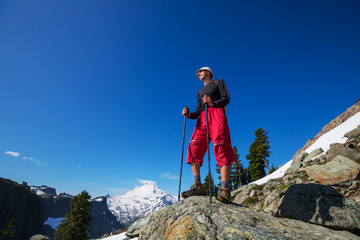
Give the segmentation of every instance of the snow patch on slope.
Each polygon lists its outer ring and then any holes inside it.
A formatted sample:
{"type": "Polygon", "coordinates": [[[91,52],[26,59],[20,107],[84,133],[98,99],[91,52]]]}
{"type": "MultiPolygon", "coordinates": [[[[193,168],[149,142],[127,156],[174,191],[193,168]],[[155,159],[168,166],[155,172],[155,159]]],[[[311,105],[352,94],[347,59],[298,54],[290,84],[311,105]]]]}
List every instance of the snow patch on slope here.
{"type": "Polygon", "coordinates": [[[44,223],[44,225],[49,225],[51,228],[56,229],[61,223],[65,218],[53,218],[49,217],[44,223]]]}
{"type": "Polygon", "coordinates": [[[343,136],[345,134],[356,128],[360,123],[360,112],[359,112],[335,128],[328,132],[324,134],[314,143],[309,147],[305,150],[308,154],[309,153],[314,150],[320,148],[322,148],[325,152],[329,150],[331,144],[335,143],[339,143],[344,144],[347,140],[347,138],[343,136]]]}
{"type": "MultiPolygon", "coordinates": [[[[116,235],[110,236],[102,239],[105,240],[128,240],[131,238],[128,238],[125,234],[127,233],[126,232],[116,235]]],[[[136,240],[139,238],[135,237],[137,238],[132,238],[130,239],[132,240],[136,240]]]]}
{"type": "Polygon", "coordinates": [[[291,160],[284,165],[272,173],[258,180],[251,183],[251,184],[255,184],[260,185],[265,183],[271,179],[275,179],[280,178],[284,176],[285,172],[291,165],[292,160],[291,160]]]}
{"type": "MultiPolygon", "coordinates": [[[[322,148],[325,152],[329,150],[331,144],[338,143],[344,143],[348,140],[344,135],[354,129],[358,127],[360,123],[360,112],[359,112],[335,128],[328,132],[324,134],[316,141],[309,147],[304,150],[308,153],[318,148],[322,148]]],[[[271,179],[275,179],[280,178],[284,176],[285,172],[291,165],[292,160],[291,160],[274,172],[258,180],[251,183],[251,184],[255,184],[260,185],[265,183],[271,179]]]]}

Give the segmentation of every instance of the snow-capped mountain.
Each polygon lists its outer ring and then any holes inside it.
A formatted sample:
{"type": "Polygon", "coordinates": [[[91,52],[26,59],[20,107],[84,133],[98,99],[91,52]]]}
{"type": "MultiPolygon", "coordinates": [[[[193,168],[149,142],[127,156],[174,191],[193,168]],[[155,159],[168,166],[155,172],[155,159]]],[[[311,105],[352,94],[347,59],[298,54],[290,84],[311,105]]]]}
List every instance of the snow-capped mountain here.
{"type": "Polygon", "coordinates": [[[108,208],[111,212],[117,219],[121,223],[126,225],[130,224],[136,220],[141,217],[146,217],[150,216],[155,212],[165,206],[170,205],[177,202],[177,197],[166,193],[157,186],[155,182],[151,181],[140,181],[143,185],[127,192],[125,194],[118,196],[108,197],[107,200],[108,208]]]}
{"type": "Polygon", "coordinates": [[[54,188],[49,187],[45,186],[39,186],[41,187],[35,186],[30,186],[30,190],[36,192],[36,194],[40,196],[43,195],[48,194],[53,196],[57,196],[56,191],[56,189],[54,188]]]}

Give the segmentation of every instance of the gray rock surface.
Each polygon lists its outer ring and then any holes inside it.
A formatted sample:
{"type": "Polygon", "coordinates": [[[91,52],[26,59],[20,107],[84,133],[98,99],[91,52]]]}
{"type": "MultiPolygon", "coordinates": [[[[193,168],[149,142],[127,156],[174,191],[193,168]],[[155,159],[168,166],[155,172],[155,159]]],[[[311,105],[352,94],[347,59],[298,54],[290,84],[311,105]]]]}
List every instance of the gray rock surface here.
{"type": "Polygon", "coordinates": [[[311,161],[311,159],[319,155],[324,152],[322,148],[318,148],[320,149],[316,149],[310,152],[308,156],[303,160],[303,162],[307,162],[311,161]]]}
{"type": "Polygon", "coordinates": [[[126,233],[126,236],[131,238],[138,237],[140,233],[144,228],[148,221],[150,217],[146,217],[148,218],[141,218],[134,222],[128,229],[126,233]]]}
{"type": "Polygon", "coordinates": [[[293,164],[293,161],[292,164],[285,172],[285,175],[290,175],[295,172],[299,170],[301,166],[300,166],[301,164],[300,163],[296,164],[293,164]]]}
{"type": "Polygon", "coordinates": [[[275,216],[296,219],[325,226],[334,229],[344,229],[360,235],[360,206],[351,200],[345,198],[336,190],[333,187],[309,183],[311,184],[295,184],[291,186],[287,190],[275,216]]]}
{"type": "Polygon", "coordinates": [[[294,156],[293,158],[292,165],[297,164],[298,164],[304,160],[304,159],[310,154],[305,151],[301,151],[301,152],[294,156]]]}
{"type": "MultiPolygon", "coordinates": [[[[346,157],[350,159],[355,160],[360,158],[360,153],[357,151],[348,147],[344,146],[344,144],[336,143],[337,144],[332,144],[326,154],[327,161],[330,161],[339,155],[346,157]]],[[[347,145],[346,143],[345,145],[347,145]]]]}
{"type": "Polygon", "coordinates": [[[320,183],[326,185],[333,185],[345,182],[356,179],[359,174],[360,170],[360,165],[354,161],[346,157],[338,155],[340,156],[335,157],[332,161],[327,163],[323,165],[313,165],[306,168],[306,172],[311,178],[320,183]]]}
{"type": "Polygon", "coordinates": [[[247,208],[234,204],[227,205],[214,200],[210,204],[208,197],[192,197],[164,208],[152,215],[144,229],[140,234],[139,240],[164,239],[180,239],[184,240],[191,239],[207,239],[211,240],[218,239],[297,239],[305,240],[308,239],[347,239],[359,239],[359,237],[349,232],[332,230],[324,227],[296,220],[288,219],[278,218],[259,212],[254,212],[247,208]]]}
{"type": "Polygon", "coordinates": [[[357,128],[349,132],[344,135],[346,137],[351,141],[354,139],[359,138],[360,136],[360,124],[357,128]]]}

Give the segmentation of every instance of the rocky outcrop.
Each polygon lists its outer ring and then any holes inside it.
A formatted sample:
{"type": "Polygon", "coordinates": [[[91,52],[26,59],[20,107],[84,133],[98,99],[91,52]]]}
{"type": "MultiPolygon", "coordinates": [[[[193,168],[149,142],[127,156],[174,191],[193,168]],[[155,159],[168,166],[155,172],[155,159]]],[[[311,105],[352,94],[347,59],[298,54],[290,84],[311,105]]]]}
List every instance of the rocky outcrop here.
{"type": "Polygon", "coordinates": [[[53,196],[57,196],[56,191],[56,189],[54,188],[49,187],[44,185],[45,186],[39,186],[41,187],[36,186],[32,186],[31,185],[30,190],[34,191],[38,195],[48,194],[53,196]]]}
{"type": "Polygon", "coordinates": [[[245,207],[234,204],[227,205],[219,202],[214,199],[211,204],[208,197],[192,197],[164,208],[153,214],[148,221],[144,229],[139,236],[139,240],[164,239],[207,239],[211,240],[216,239],[299,239],[303,240],[310,239],[359,239],[359,237],[349,232],[332,230],[318,225],[307,223],[301,221],[270,216],[264,213],[253,211],[245,207]]]}
{"type": "Polygon", "coordinates": [[[348,140],[343,144],[332,144],[327,152],[323,154],[322,149],[316,149],[309,154],[304,151],[295,156],[296,163],[286,170],[285,175],[281,178],[277,179],[273,179],[262,185],[251,184],[242,187],[233,193],[235,203],[243,205],[255,211],[261,211],[275,216],[291,218],[321,225],[330,228],[350,231],[356,234],[360,235],[360,191],[360,146],[360,127],[346,134],[348,140]]]}
{"type": "Polygon", "coordinates": [[[296,155],[297,155],[302,151],[306,149],[310,146],[319,138],[326,133],[330,131],[341,124],[354,115],[359,112],[360,112],[360,102],[358,101],[357,103],[349,108],[343,113],[322,128],[321,132],[320,132],[312,139],[308,140],[304,147],[297,151],[293,158],[294,159],[296,155]]]}
{"type": "Polygon", "coordinates": [[[35,193],[31,192],[29,187],[25,184],[21,185],[15,182],[6,179],[0,178],[0,229],[5,229],[10,220],[15,219],[15,240],[19,240],[28,239],[32,236],[37,234],[42,233],[43,227],[43,219],[41,201],[39,197],[35,193]]]}

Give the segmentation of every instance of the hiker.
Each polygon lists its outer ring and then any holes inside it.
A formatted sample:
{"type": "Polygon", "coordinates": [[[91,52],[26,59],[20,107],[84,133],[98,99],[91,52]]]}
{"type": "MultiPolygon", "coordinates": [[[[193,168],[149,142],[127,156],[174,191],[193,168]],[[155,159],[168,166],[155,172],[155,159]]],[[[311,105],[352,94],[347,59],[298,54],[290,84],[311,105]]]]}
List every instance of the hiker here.
{"type": "Polygon", "coordinates": [[[230,98],[228,90],[223,80],[212,80],[213,76],[212,70],[208,67],[203,67],[196,72],[196,76],[205,84],[198,92],[197,99],[197,104],[195,112],[190,112],[189,108],[185,107],[181,114],[190,119],[197,119],[196,126],[192,135],[188,149],[187,158],[187,163],[191,165],[192,173],[193,171],[194,182],[190,189],[181,193],[182,198],[186,198],[192,196],[202,196],[207,195],[206,191],[201,183],[200,172],[200,168],[203,162],[203,158],[207,150],[207,137],[205,109],[205,104],[208,104],[208,122],[209,138],[213,143],[215,158],[220,168],[221,178],[221,186],[218,193],[217,199],[225,203],[231,202],[230,185],[229,181],[230,177],[231,166],[235,161],[235,156],[232,147],[230,137],[230,133],[225,112],[225,108],[228,103],[230,98]]]}

